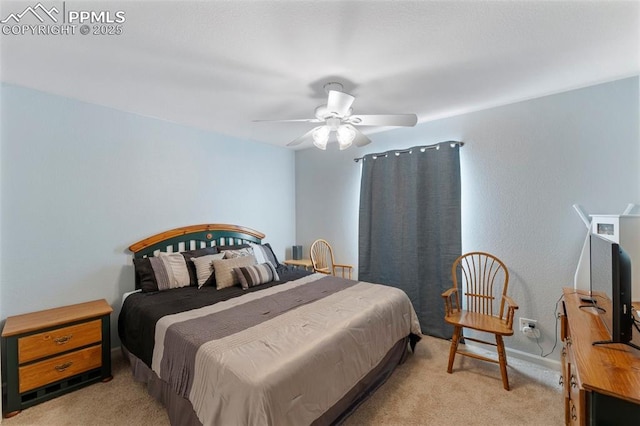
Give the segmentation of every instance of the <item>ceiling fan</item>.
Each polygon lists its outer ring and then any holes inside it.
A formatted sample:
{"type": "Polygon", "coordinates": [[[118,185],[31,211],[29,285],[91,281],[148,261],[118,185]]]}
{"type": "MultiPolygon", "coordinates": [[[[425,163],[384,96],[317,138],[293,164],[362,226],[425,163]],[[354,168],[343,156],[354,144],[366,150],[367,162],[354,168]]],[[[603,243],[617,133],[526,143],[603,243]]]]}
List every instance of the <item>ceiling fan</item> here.
{"type": "Polygon", "coordinates": [[[322,86],[329,96],[326,105],[318,106],[315,110],[315,118],[283,120],[255,120],[259,121],[296,122],[323,123],[290,142],[286,146],[295,146],[312,139],[314,145],[320,149],[325,150],[330,134],[334,130],[341,151],[354,144],[359,147],[369,144],[371,140],[354,126],[390,126],[413,127],[417,122],[417,116],[413,114],[384,114],[352,115],[352,107],[355,97],[342,91],[343,85],[335,82],[331,82],[322,86]]]}

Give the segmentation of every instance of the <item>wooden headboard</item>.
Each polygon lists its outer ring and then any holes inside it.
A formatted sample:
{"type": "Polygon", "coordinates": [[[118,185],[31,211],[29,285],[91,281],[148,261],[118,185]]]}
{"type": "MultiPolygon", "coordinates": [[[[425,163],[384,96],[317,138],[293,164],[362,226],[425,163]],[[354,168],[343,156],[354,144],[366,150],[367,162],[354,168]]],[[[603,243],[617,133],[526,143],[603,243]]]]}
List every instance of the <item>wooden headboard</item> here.
{"type": "Polygon", "coordinates": [[[153,256],[159,252],[178,252],[213,246],[225,246],[250,243],[260,244],[265,235],[252,229],[235,225],[225,224],[201,224],[177,228],[162,232],[144,239],[129,246],[129,250],[134,253],[134,258],[141,258],[153,256]]]}

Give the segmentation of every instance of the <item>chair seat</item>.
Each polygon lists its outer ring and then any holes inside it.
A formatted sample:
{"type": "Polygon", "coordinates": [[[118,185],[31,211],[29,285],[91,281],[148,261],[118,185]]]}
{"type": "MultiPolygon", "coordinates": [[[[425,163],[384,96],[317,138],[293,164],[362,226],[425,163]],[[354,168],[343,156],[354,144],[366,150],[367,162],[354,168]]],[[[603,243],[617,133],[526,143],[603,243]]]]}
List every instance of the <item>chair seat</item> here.
{"type": "Polygon", "coordinates": [[[445,316],[445,321],[450,324],[463,327],[505,336],[513,335],[513,329],[507,326],[506,321],[498,317],[462,310],[449,315],[445,316]]]}

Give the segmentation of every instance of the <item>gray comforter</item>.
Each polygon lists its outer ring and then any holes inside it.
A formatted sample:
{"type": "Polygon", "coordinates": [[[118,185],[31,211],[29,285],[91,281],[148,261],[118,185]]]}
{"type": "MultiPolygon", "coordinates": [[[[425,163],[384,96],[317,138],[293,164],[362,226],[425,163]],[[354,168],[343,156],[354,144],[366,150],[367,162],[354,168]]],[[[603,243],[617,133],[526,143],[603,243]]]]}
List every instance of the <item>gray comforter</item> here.
{"type": "Polygon", "coordinates": [[[205,425],[249,424],[256,425],[295,425],[310,424],[339,400],[374,367],[379,363],[394,344],[411,333],[420,335],[419,323],[410,301],[404,292],[396,288],[315,274],[279,286],[248,294],[201,308],[162,317],[156,325],[152,370],[179,395],[190,401],[200,421],[205,425]]]}

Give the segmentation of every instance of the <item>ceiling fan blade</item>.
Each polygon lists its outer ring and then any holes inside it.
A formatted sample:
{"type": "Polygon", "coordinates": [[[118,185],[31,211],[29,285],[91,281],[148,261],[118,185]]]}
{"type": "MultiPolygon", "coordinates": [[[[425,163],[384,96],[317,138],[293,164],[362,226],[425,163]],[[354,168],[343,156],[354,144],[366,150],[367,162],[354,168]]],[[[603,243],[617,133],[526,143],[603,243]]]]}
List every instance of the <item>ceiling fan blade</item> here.
{"type": "Polygon", "coordinates": [[[361,147],[371,143],[371,140],[359,130],[357,128],[353,128],[355,129],[355,137],[353,141],[353,142],[357,147],[361,147]]]}
{"type": "Polygon", "coordinates": [[[347,121],[354,125],[367,126],[394,126],[411,127],[416,125],[417,121],[417,116],[414,114],[375,114],[371,115],[353,115],[349,117],[347,121]]]}
{"type": "Polygon", "coordinates": [[[313,131],[322,126],[317,126],[287,144],[287,146],[296,146],[306,141],[311,139],[313,131]]]}
{"type": "Polygon", "coordinates": [[[253,120],[253,122],[304,122],[317,123],[322,122],[322,121],[316,118],[311,118],[307,119],[285,119],[265,120],[253,120]]]}
{"type": "Polygon", "coordinates": [[[332,114],[335,114],[340,117],[345,116],[349,112],[354,101],[355,97],[346,93],[334,90],[330,90],[328,93],[327,111],[332,114]]]}

